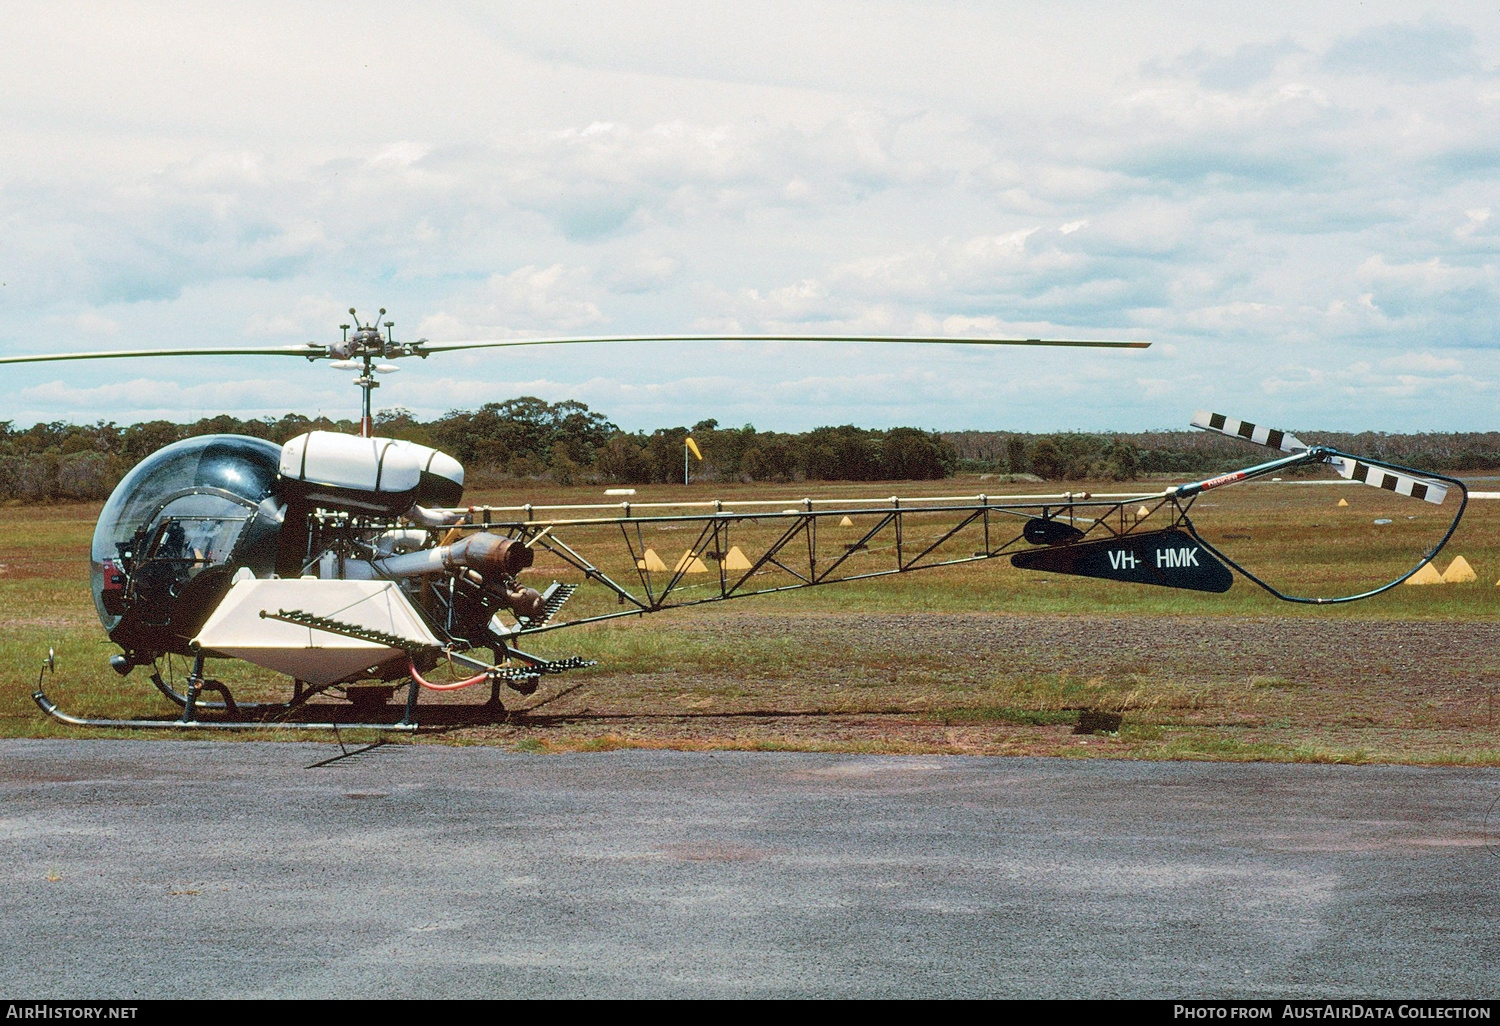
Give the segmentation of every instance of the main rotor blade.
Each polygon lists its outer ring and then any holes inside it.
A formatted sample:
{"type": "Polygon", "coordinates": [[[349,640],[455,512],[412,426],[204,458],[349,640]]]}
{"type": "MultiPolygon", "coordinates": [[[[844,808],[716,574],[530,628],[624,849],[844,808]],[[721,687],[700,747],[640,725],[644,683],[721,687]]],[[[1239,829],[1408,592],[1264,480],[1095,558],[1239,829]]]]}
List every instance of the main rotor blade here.
{"type": "Polygon", "coordinates": [[[0,357],[0,364],[7,364],[119,358],[139,358],[185,356],[293,356],[311,359],[328,358],[328,346],[312,342],[304,344],[274,347],[249,347],[97,351],[89,352],[0,357]]]}
{"type": "MultiPolygon", "coordinates": [[[[420,355],[461,350],[521,346],[581,344],[585,343],[772,341],[835,343],[898,343],[944,345],[1035,346],[1086,348],[1148,348],[1152,343],[1137,341],[1013,339],[962,337],[856,336],[769,334],[672,334],[506,339],[430,343],[425,341],[395,345],[382,358],[393,359],[405,355],[420,355]]],[[[117,350],[13,356],[0,356],[0,365],[81,360],[202,356],[289,356],[315,360],[331,358],[330,347],[322,343],[308,342],[294,345],[258,347],[217,347],[169,349],[117,350]]]]}
{"type": "Polygon", "coordinates": [[[1036,346],[1091,348],[1148,348],[1152,343],[1137,341],[1012,339],[961,337],[927,337],[858,335],[732,334],[671,334],[574,337],[418,343],[418,353],[515,346],[637,342],[677,342],[772,341],[838,343],[906,343],[910,344],[1036,346]]]}

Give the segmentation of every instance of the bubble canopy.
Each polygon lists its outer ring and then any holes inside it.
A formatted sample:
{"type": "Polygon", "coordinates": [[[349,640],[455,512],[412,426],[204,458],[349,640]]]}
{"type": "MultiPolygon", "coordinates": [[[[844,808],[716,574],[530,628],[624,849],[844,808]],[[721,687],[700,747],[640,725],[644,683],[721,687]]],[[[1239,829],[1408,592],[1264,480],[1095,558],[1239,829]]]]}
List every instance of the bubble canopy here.
{"type": "MultiPolygon", "coordinates": [[[[91,583],[99,616],[105,627],[112,630],[120,618],[105,611],[101,597],[106,559],[120,565],[126,558],[155,560],[169,571],[164,599],[203,568],[227,563],[233,557],[244,566],[274,558],[274,538],[258,537],[276,529],[280,521],[274,497],[281,447],[262,439],[237,435],[207,435],[173,443],[143,460],[122,479],[103,508],[93,539],[91,555],[91,583]]],[[[271,568],[251,565],[258,573],[271,568]]]]}

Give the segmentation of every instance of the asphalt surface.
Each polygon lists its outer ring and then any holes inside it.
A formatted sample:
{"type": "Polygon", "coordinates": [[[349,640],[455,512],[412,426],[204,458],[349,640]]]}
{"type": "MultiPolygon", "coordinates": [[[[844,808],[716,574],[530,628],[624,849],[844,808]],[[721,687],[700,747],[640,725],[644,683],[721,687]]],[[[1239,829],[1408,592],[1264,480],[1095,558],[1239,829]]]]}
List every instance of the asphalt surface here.
{"type": "Polygon", "coordinates": [[[0,742],[1,997],[107,999],[195,997],[814,997],[1491,998],[1497,995],[1500,770],[636,751],[548,757],[435,745],[390,745],[317,767],[341,749],[326,743],[14,740],[0,742]]]}

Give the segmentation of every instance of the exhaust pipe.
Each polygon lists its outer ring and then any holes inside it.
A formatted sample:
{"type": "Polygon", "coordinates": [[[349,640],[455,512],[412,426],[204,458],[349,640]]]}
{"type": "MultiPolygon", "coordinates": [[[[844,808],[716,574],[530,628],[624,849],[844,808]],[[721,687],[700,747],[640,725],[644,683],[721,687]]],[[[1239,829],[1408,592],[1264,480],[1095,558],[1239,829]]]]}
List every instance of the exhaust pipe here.
{"type": "MultiPolygon", "coordinates": [[[[370,564],[379,575],[397,579],[441,573],[461,568],[475,569],[482,574],[497,572],[513,576],[534,563],[534,552],[521,541],[487,533],[476,533],[454,543],[403,555],[388,557],[370,564]]],[[[346,572],[356,564],[346,564],[346,572]]]]}

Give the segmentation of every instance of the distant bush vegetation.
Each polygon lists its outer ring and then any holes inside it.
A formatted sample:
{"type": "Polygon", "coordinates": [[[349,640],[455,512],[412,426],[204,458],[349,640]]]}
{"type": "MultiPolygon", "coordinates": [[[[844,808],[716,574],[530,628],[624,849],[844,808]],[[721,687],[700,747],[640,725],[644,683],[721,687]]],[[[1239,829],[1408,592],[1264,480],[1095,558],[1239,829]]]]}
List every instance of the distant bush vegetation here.
{"type": "MultiPolygon", "coordinates": [[[[690,465],[694,481],[853,481],[942,479],[958,472],[1030,474],[1049,480],[1128,480],[1154,474],[1208,474],[1247,463],[1255,454],[1249,445],[1202,432],[1081,433],[931,432],[909,427],[870,431],[850,425],[823,427],[802,433],[763,432],[753,427],[721,428],[715,420],[628,434],[582,403],[525,397],[454,412],[424,423],[400,408],[378,414],[378,433],[443,449],[464,463],[470,486],[485,487],[519,479],[635,484],[681,481],[684,439],[691,434],[705,458],[690,465]]],[[[122,428],[112,423],[77,425],[55,422],[19,429],[0,421],[0,500],[102,500],[135,463],[170,442],[207,433],[249,434],[279,443],[309,430],[357,431],[357,423],[291,414],[277,419],[242,420],[224,415],[183,425],[157,420],[122,428]]],[[[1500,468],[1500,433],[1394,435],[1319,433],[1315,440],[1352,452],[1428,470],[1458,472],[1500,468]]]]}
{"type": "MultiPolygon", "coordinates": [[[[1267,461],[1275,456],[1271,451],[1219,435],[1196,431],[1158,431],[1133,433],[1091,434],[1086,433],[1032,434],[1001,432],[943,432],[942,437],[955,447],[961,472],[1032,473],[1051,480],[1126,480],[1153,475],[1210,474],[1256,461],[1258,451],[1267,461]]],[[[1415,434],[1298,432],[1299,438],[1356,454],[1438,473],[1462,473],[1500,468],[1500,433],[1415,434]]]]}
{"type": "MultiPolygon", "coordinates": [[[[530,396],[453,412],[423,423],[404,410],[382,411],[377,417],[377,433],[439,448],[463,462],[468,483],[479,488],[524,478],[559,482],[668,483],[682,480],[685,437],[692,436],[705,457],[691,465],[693,480],[738,481],[940,479],[951,475],[958,461],[952,445],[936,434],[913,428],[868,430],[848,425],[795,434],[756,431],[755,427],[720,428],[714,420],[629,434],[577,401],[550,403],[530,396]]],[[[247,434],[280,443],[309,430],[358,431],[357,423],[290,415],[277,419],[241,420],[224,415],[185,425],[156,421],[121,428],[105,421],[86,426],[55,422],[17,431],[10,422],[0,422],[0,500],[81,500],[105,498],[134,463],[169,443],[206,433],[247,434]]]]}

